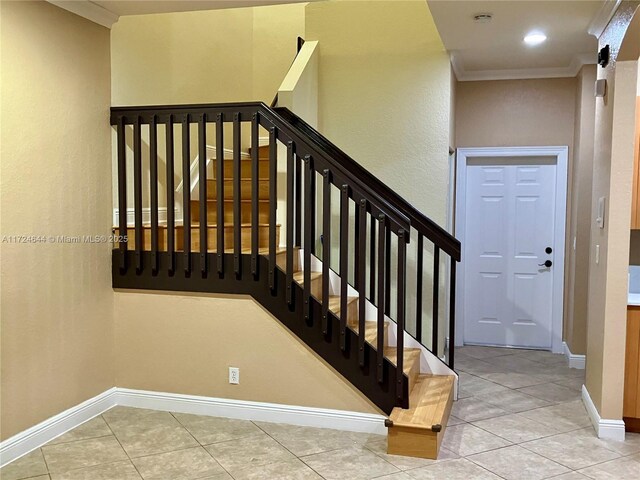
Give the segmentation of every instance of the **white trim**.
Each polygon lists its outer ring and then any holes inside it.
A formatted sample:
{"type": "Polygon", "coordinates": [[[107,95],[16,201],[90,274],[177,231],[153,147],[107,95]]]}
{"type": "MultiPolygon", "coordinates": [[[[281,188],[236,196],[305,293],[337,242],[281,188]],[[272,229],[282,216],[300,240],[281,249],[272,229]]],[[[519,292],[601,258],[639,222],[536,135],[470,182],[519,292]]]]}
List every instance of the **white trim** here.
{"type": "Polygon", "coordinates": [[[585,384],[582,387],[582,400],[591,421],[596,431],[598,438],[619,441],[625,441],[625,424],[623,420],[602,419],[594,403],[593,403],[585,384]]]}
{"type": "Polygon", "coordinates": [[[328,409],[208,397],[118,388],[111,388],[95,397],[50,418],[0,443],[0,466],[4,466],[115,406],[123,406],[228,418],[280,423],[321,428],[328,428],[346,431],[386,435],[387,431],[384,422],[387,417],[383,415],[328,409]]]}
{"type": "MultiPolygon", "coordinates": [[[[199,156],[196,156],[190,166],[190,178],[192,198],[197,198],[197,194],[199,185],[199,156]]],[[[207,156],[206,167],[208,171],[212,168],[211,160],[216,160],[216,146],[208,145],[206,147],[207,156]]],[[[233,159],[233,149],[224,148],[224,159],[233,159]]],[[[250,160],[251,158],[250,154],[246,152],[241,152],[241,160],[250,160]]],[[[181,180],[176,188],[176,192],[182,192],[183,186],[183,180],[181,180]]]]}
{"type": "Polygon", "coordinates": [[[49,3],[80,16],[105,27],[111,29],[113,24],[117,22],[119,18],[119,15],[111,11],[106,9],[99,5],[87,0],[47,0],[49,3]]]}
{"type": "Polygon", "coordinates": [[[580,369],[585,369],[586,360],[586,356],[583,354],[573,354],[570,350],[566,342],[562,342],[563,344],[563,348],[564,354],[568,361],[569,368],[580,369]]]}
{"type": "Polygon", "coordinates": [[[500,80],[525,79],[552,78],[560,78],[575,77],[585,64],[595,64],[597,60],[597,54],[577,54],[573,56],[570,64],[566,67],[535,68],[519,69],[509,69],[466,71],[461,61],[454,52],[451,56],[451,62],[458,81],[477,81],[500,80]]]}
{"type": "MultiPolygon", "coordinates": [[[[167,207],[158,207],[158,220],[159,224],[166,224],[167,220],[167,207]]],[[[135,226],[135,208],[127,208],[127,226],[135,226]]],[[[150,224],[151,220],[151,208],[142,208],[142,220],[143,224],[150,224]]],[[[119,208],[113,208],[113,226],[116,227],[119,225],[119,208]]],[[[181,219],[181,208],[174,208],[174,217],[178,223],[181,219]]]]}
{"type": "Polygon", "coordinates": [[[596,13],[588,27],[588,33],[599,39],[601,35],[617,10],[622,0],[605,0],[597,13],[596,13]]]}
{"type": "MultiPolygon", "coordinates": [[[[563,329],[564,276],[565,260],[565,240],[566,218],[567,182],[568,146],[540,146],[538,147],[501,147],[461,148],[457,150],[456,201],[455,230],[457,237],[464,246],[465,226],[465,206],[467,158],[488,157],[509,157],[552,156],[557,158],[556,180],[555,233],[553,249],[554,253],[553,286],[552,310],[553,314],[552,325],[552,343],[551,348],[554,353],[563,353],[562,337],[563,329]]],[[[456,311],[457,315],[455,345],[460,346],[464,344],[464,269],[461,265],[456,288],[456,311]]]]}
{"type": "Polygon", "coordinates": [[[0,443],[0,466],[3,466],[21,457],[63,434],[73,429],[116,405],[117,395],[117,388],[112,388],[104,392],[56,415],[5,440],[0,443]]]}
{"type": "Polygon", "coordinates": [[[377,414],[371,414],[349,411],[239,400],[149,391],[118,388],[118,405],[141,408],[247,420],[281,423],[293,425],[327,428],[356,432],[386,434],[386,428],[383,421],[388,417],[377,414]]]}

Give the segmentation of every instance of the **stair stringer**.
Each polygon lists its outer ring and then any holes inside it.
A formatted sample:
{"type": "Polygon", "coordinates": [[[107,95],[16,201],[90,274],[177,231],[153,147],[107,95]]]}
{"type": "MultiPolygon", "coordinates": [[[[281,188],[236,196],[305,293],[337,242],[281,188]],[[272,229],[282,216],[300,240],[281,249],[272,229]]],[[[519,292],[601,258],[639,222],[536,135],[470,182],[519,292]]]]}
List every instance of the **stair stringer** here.
{"type": "MultiPolygon", "coordinates": [[[[457,400],[458,384],[458,376],[456,372],[450,368],[439,358],[407,332],[403,331],[404,346],[407,348],[416,348],[421,351],[420,360],[420,374],[447,375],[454,376],[454,400],[457,400]]],[[[333,270],[329,268],[329,286],[331,295],[339,295],[340,291],[341,277],[333,270]]],[[[388,331],[388,336],[389,344],[393,345],[397,344],[397,325],[395,321],[386,315],[384,317],[389,324],[388,331]]],[[[366,319],[377,319],[378,308],[366,298],[366,319]]],[[[314,272],[322,272],[322,261],[314,255],[311,255],[311,270],[314,272]]],[[[298,251],[300,270],[303,271],[304,261],[304,251],[301,247],[298,251]]],[[[347,295],[357,297],[360,293],[348,283],[348,291],[347,295]]]]}

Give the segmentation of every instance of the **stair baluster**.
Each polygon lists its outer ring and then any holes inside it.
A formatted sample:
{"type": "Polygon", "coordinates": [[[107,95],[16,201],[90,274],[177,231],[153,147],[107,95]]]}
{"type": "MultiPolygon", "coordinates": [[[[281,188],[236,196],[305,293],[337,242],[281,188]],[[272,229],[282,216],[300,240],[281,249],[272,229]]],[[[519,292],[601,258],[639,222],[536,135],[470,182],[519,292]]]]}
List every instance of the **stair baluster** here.
{"type": "Polygon", "coordinates": [[[347,303],[348,281],[348,242],[349,220],[349,185],[343,184],[341,188],[340,221],[341,225],[340,230],[340,275],[341,279],[340,296],[340,346],[343,352],[346,348],[347,303]]]}
{"type": "Polygon", "coordinates": [[[293,266],[294,250],[293,246],[294,236],[294,164],[295,160],[294,151],[294,144],[290,140],[287,144],[287,202],[286,225],[286,293],[287,302],[290,306],[293,301],[293,278],[294,270],[293,266]]]}
{"type": "Polygon", "coordinates": [[[170,114],[167,119],[166,132],[166,181],[167,203],[167,244],[168,270],[171,275],[175,270],[175,206],[174,167],[174,130],[173,115],[170,114]]]}
{"type": "Polygon", "coordinates": [[[358,223],[355,228],[358,233],[356,237],[358,243],[356,244],[357,248],[356,258],[360,258],[361,261],[356,262],[356,267],[355,278],[357,278],[357,284],[360,286],[359,291],[358,339],[359,361],[361,367],[365,366],[365,354],[366,308],[366,260],[366,247],[367,243],[366,234],[367,212],[367,204],[366,199],[362,198],[359,205],[359,216],[356,216],[358,223]]]}
{"type": "Polygon", "coordinates": [[[416,272],[417,276],[416,287],[416,338],[419,342],[423,343],[422,324],[422,314],[423,304],[422,300],[423,292],[423,278],[424,274],[423,267],[423,255],[424,253],[423,238],[422,234],[418,234],[417,253],[417,263],[416,272]]]}
{"type": "Polygon", "coordinates": [[[126,159],[126,148],[125,121],[123,116],[119,116],[117,124],[117,152],[118,174],[118,193],[119,223],[119,242],[120,258],[119,269],[124,273],[127,268],[128,227],[127,222],[127,200],[126,159]]]}
{"type": "Polygon", "coordinates": [[[234,238],[234,270],[237,277],[241,275],[241,251],[242,247],[241,236],[241,227],[242,223],[241,214],[241,140],[240,113],[235,112],[233,118],[233,198],[234,238]]]}
{"type": "Polygon", "coordinates": [[[149,161],[150,163],[150,186],[151,244],[151,267],[154,273],[158,271],[158,261],[157,257],[158,245],[158,191],[157,168],[157,128],[156,117],[154,114],[149,123],[150,153],[149,161]]]}
{"type": "MultiPolygon", "coordinates": [[[[384,352],[385,310],[386,296],[383,294],[378,296],[377,315],[377,343],[376,347],[377,367],[377,378],[379,383],[384,382],[384,352]]],[[[377,280],[378,284],[378,292],[384,292],[386,273],[385,269],[386,261],[386,249],[389,248],[386,244],[386,234],[385,215],[381,213],[378,217],[378,276],[377,280]]]]}
{"type": "Polygon", "coordinates": [[[450,259],[450,274],[449,278],[450,282],[450,294],[449,317],[449,340],[448,351],[449,355],[448,359],[448,364],[451,369],[454,369],[455,331],[455,306],[456,302],[455,298],[456,276],[456,264],[458,260],[452,256],[450,259]]]}
{"type": "Polygon", "coordinates": [[[199,218],[200,226],[199,230],[200,236],[200,267],[202,275],[206,277],[207,271],[208,232],[207,207],[207,171],[206,164],[207,158],[206,153],[206,114],[202,114],[198,120],[199,170],[199,218]]]}
{"type": "Polygon", "coordinates": [[[403,373],[404,369],[404,343],[406,292],[406,250],[407,240],[405,230],[399,229],[397,234],[398,238],[397,247],[398,251],[397,288],[397,313],[396,317],[397,331],[397,358],[396,362],[398,379],[396,392],[398,405],[407,408],[409,399],[405,396],[404,387],[405,386],[403,373]]]}
{"type": "Polygon", "coordinates": [[[182,148],[183,202],[183,246],[184,268],[185,273],[189,275],[191,271],[191,224],[190,201],[190,134],[190,115],[185,112],[182,122],[182,148]]]}
{"type": "Polygon", "coordinates": [[[438,322],[439,312],[439,295],[440,261],[440,248],[436,245],[434,246],[433,267],[433,297],[432,304],[433,302],[432,315],[432,340],[431,351],[437,356],[439,356],[438,350],[439,334],[438,322]]]}
{"type": "Polygon", "coordinates": [[[137,115],[134,125],[134,138],[133,142],[134,164],[134,211],[135,233],[135,262],[137,271],[142,271],[142,265],[143,236],[142,223],[142,179],[141,128],[140,117],[137,115]]]}
{"type": "Polygon", "coordinates": [[[269,130],[269,170],[270,174],[269,191],[270,209],[269,218],[269,286],[271,290],[275,289],[276,248],[276,230],[277,182],[277,155],[276,128],[272,125],[269,130]]]}
{"type": "Polygon", "coordinates": [[[323,219],[322,236],[323,240],[322,247],[322,316],[322,332],[325,336],[328,332],[329,298],[329,284],[331,249],[331,173],[329,169],[323,169],[323,205],[322,209],[323,219]]]}
{"type": "Polygon", "coordinates": [[[217,234],[217,243],[216,247],[217,255],[217,267],[218,273],[221,277],[224,272],[224,250],[225,246],[224,235],[225,226],[224,213],[224,118],[222,113],[219,113],[216,118],[216,178],[217,220],[216,226],[217,234]]]}
{"type": "Polygon", "coordinates": [[[252,226],[251,237],[251,272],[256,280],[258,277],[258,264],[259,242],[259,132],[258,113],[253,113],[251,123],[251,160],[252,164],[251,173],[251,222],[252,226]]]}

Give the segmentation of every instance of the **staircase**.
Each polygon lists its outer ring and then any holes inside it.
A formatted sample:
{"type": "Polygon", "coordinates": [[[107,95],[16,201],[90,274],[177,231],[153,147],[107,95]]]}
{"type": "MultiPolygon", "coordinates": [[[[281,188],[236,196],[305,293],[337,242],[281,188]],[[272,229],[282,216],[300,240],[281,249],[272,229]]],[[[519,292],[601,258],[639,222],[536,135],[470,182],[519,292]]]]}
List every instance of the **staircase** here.
{"type": "Polygon", "coordinates": [[[457,378],[453,370],[453,348],[449,348],[447,361],[440,360],[438,344],[444,322],[437,322],[440,315],[441,252],[449,256],[449,341],[453,346],[455,265],[460,256],[459,243],[291,112],[257,103],[112,108],[111,121],[117,132],[119,222],[113,232],[123,237],[113,250],[113,287],[120,288],[250,294],[388,415],[388,453],[436,459],[451,407],[457,378]],[[149,223],[143,223],[143,143],[149,154],[149,223]],[[424,253],[432,256],[430,320],[425,321],[424,253]],[[191,125],[197,125],[197,161],[199,184],[198,192],[191,192],[192,146],[191,125]],[[412,236],[417,239],[416,255],[411,264],[417,280],[407,289],[407,247],[412,236]],[[176,161],[183,185],[181,219],[174,214],[176,161]],[[249,158],[242,154],[242,122],[250,123],[249,158]],[[207,135],[215,130],[216,159],[207,159],[207,135]],[[407,325],[407,301],[416,302],[412,328],[407,325]],[[159,220],[159,198],[166,199],[167,222],[159,220]],[[133,154],[127,156],[127,130],[132,130],[133,154]],[[167,174],[164,186],[157,180],[160,161],[167,174]],[[225,157],[224,140],[232,137],[232,155],[225,157]],[[422,332],[425,322],[432,328],[431,338],[425,342],[422,332]],[[133,204],[134,222],[128,224],[127,207],[133,204]],[[133,202],[128,202],[127,187],[133,183],[133,202]],[[259,146],[261,134],[269,137],[269,145],[259,146]],[[181,145],[176,145],[174,131],[181,132],[181,145]],[[284,203],[286,212],[277,212],[277,202],[284,203]],[[430,251],[425,248],[425,241],[433,243],[430,251]],[[143,142],[143,128],[149,142],[143,142]]]}

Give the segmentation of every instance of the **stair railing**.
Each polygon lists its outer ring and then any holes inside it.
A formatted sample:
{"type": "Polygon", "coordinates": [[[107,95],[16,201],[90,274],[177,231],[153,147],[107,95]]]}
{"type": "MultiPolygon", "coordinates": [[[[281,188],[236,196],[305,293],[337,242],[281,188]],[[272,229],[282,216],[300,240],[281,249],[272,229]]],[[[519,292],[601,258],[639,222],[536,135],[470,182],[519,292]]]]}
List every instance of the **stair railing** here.
{"type": "MultiPolygon", "coordinates": [[[[351,349],[348,325],[348,297],[353,287],[358,293],[358,327],[357,354],[359,365],[366,370],[374,364],[373,374],[380,384],[391,381],[396,405],[408,407],[408,379],[403,369],[407,303],[407,248],[413,230],[418,236],[417,270],[420,287],[415,295],[418,317],[422,311],[423,244],[425,239],[433,243],[436,266],[442,251],[450,256],[450,343],[448,365],[453,368],[455,265],[460,257],[460,242],[443,230],[313,129],[286,109],[272,109],[261,102],[244,103],[129,107],[111,108],[111,124],[116,127],[117,142],[119,233],[122,237],[114,256],[114,285],[135,288],[211,290],[206,286],[225,278],[224,292],[246,293],[255,287],[238,283],[264,281],[274,296],[278,289],[278,235],[278,143],[286,148],[286,227],[285,298],[289,305],[295,304],[294,281],[295,247],[302,247],[303,279],[303,317],[307,325],[318,324],[325,338],[332,337],[336,319],[340,350],[345,354],[351,349]],[[179,128],[181,141],[181,172],[183,185],[190,185],[192,125],[196,125],[200,183],[197,216],[191,210],[190,188],[183,188],[182,219],[176,219],[174,213],[175,140],[173,131],[179,128]],[[269,211],[267,263],[260,262],[260,245],[263,235],[259,221],[260,131],[268,132],[269,211]],[[242,228],[242,168],[243,124],[249,124],[251,153],[251,199],[250,252],[244,255],[242,228]],[[209,238],[206,154],[207,134],[214,126],[216,138],[216,239],[209,238]],[[322,300],[312,294],[311,271],[315,256],[317,212],[322,212],[322,300]],[[158,129],[164,125],[166,222],[160,225],[158,212],[160,185],[158,171],[159,153],[158,129]],[[337,316],[329,306],[332,249],[339,251],[340,310],[337,316]],[[384,354],[384,328],[389,317],[396,323],[397,355],[395,374],[384,354]],[[232,136],[232,195],[225,195],[224,137],[230,125],[232,136]],[[339,245],[331,245],[331,192],[339,189],[340,235],[339,245]],[[143,143],[145,157],[148,153],[150,226],[143,225],[143,143]],[[374,355],[365,340],[366,316],[370,306],[375,307],[377,336],[374,355]],[[127,223],[128,177],[132,171],[134,221],[132,230],[127,223]],[[233,230],[226,234],[224,202],[231,197],[233,204],[233,230]],[[133,130],[133,151],[128,160],[126,143],[127,129],[133,130]],[[322,205],[316,205],[316,178],[321,177],[322,205]],[[366,294],[367,245],[369,249],[369,298],[366,294]],[[355,252],[349,247],[348,232],[354,226],[355,252]],[[392,296],[392,259],[396,266],[394,300],[392,296]],[[320,302],[320,318],[314,319],[314,302],[320,302]],[[353,286],[348,283],[350,264],[354,273],[353,286]],[[134,233],[134,246],[130,248],[127,235],[134,233]],[[392,299],[396,303],[395,315],[390,315],[392,299]],[[191,228],[197,217],[197,231],[191,228]],[[261,271],[261,264],[266,265],[267,273],[261,271]]],[[[433,336],[430,348],[437,356],[439,270],[433,274],[433,336]]],[[[422,343],[422,321],[420,317],[412,336],[422,343]]]]}

